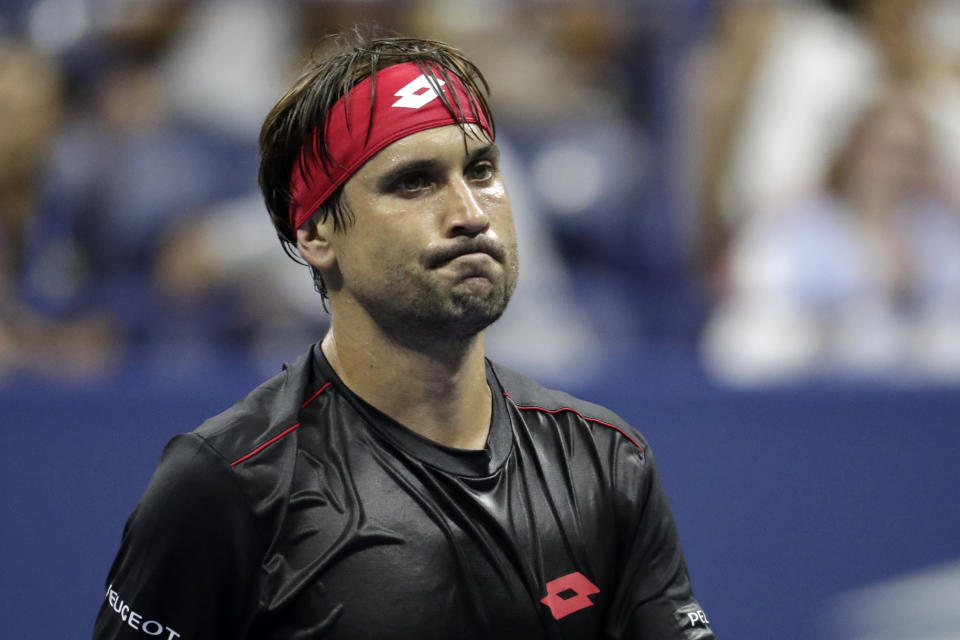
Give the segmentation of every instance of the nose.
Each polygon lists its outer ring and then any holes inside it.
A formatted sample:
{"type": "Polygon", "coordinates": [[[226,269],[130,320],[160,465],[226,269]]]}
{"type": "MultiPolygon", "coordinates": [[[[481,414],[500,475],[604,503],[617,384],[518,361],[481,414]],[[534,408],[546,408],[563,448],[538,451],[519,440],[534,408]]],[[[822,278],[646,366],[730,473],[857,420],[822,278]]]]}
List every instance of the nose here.
{"type": "Polygon", "coordinates": [[[490,217],[478,201],[474,192],[464,178],[460,177],[451,181],[450,188],[448,214],[446,222],[446,237],[473,236],[484,233],[490,227],[490,217]]]}

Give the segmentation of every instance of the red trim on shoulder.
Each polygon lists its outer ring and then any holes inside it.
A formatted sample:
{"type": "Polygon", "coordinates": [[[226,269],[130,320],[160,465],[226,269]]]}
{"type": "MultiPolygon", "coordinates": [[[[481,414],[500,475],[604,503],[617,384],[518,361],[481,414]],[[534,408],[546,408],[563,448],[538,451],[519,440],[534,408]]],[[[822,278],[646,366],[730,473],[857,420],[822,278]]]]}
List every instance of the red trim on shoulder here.
{"type": "MultiPolygon", "coordinates": [[[[256,455],[266,448],[283,438],[301,426],[301,422],[297,422],[280,433],[231,463],[231,467],[239,464],[247,460],[256,455]]],[[[333,383],[328,381],[323,385],[306,400],[301,405],[301,409],[305,408],[331,386],[333,383]]]]}
{"type": "Polygon", "coordinates": [[[331,386],[332,386],[332,382],[328,381],[323,385],[313,394],[305,401],[301,405],[301,409],[305,408],[331,386]]]}
{"type": "Polygon", "coordinates": [[[623,429],[616,425],[594,418],[586,416],[575,409],[568,407],[563,407],[555,409],[548,409],[543,407],[531,405],[518,405],[511,395],[503,391],[503,395],[512,401],[518,410],[522,410],[537,411],[550,414],[556,414],[564,412],[569,412],[573,413],[585,421],[601,425],[615,430],[625,437],[640,450],[641,453],[645,453],[645,448],[623,429]]]}

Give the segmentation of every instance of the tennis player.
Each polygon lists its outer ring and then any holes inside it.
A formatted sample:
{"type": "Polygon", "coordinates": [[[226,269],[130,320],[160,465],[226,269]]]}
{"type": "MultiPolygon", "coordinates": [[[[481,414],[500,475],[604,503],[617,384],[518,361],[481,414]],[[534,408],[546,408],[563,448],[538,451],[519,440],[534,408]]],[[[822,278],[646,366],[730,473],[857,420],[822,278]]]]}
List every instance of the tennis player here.
{"type": "Polygon", "coordinates": [[[395,38],[360,41],[336,55],[314,62],[269,114],[262,128],[260,186],[283,246],[310,266],[316,287],[328,300],[332,325],[321,341],[226,412],[171,440],[149,486],[127,523],[94,630],[94,639],[444,639],[568,639],[701,640],[715,637],[692,592],[675,525],[649,446],[643,436],[610,410],[549,389],[485,358],[483,330],[503,313],[517,282],[518,258],[509,200],[500,173],[494,126],[483,76],[458,50],[437,41],[395,38]]]}

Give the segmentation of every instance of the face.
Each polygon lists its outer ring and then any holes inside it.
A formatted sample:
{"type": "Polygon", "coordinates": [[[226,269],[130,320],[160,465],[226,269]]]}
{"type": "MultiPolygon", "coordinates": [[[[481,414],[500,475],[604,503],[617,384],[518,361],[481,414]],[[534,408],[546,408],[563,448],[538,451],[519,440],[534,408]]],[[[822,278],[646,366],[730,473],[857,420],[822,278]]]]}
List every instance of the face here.
{"type": "Polygon", "coordinates": [[[922,123],[915,114],[903,107],[891,106],[875,116],[852,159],[852,174],[853,188],[862,193],[872,194],[891,200],[898,200],[909,195],[922,182],[926,161],[924,133],[922,123]]]}
{"type": "Polygon", "coordinates": [[[0,67],[0,173],[21,177],[35,174],[47,143],[54,132],[61,105],[57,76],[51,64],[35,53],[23,46],[6,44],[0,41],[0,59],[3,63],[0,67]]]}
{"type": "Polygon", "coordinates": [[[465,137],[459,126],[451,125],[415,133],[389,145],[368,161],[344,186],[344,199],[353,216],[352,224],[330,236],[340,281],[331,290],[331,301],[360,304],[386,333],[432,339],[471,337],[501,316],[515,287],[518,275],[518,256],[509,200],[500,176],[498,150],[482,135],[465,137]]]}

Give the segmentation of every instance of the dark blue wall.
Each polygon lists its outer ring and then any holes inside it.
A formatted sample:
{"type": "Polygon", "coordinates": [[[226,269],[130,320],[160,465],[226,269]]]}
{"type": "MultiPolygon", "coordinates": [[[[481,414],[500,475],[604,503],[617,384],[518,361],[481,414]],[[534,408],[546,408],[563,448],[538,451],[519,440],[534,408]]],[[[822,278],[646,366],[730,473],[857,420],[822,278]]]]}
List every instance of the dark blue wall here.
{"type": "MultiPolygon", "coordinates": [[[[960,556],[960,514],[956,494],[960,487],[960,390],[916,390],[850,386],[739,392],[718,389],[701,378],[687,357],[628,353],[575,393],[609,405],[649,437],[678,520],[697,594],[721,638],[804,640],[825,637],[820,625],[826,602],[841,591],[960,556]]],[[[141,493],[168,437],[223,409],[258,381],[246,369],[231,366],[214,371],[170,376],[168,372],[130,371],[108,382],[80,386],[44,381],[9,383],[0,391],[0,485],[6,509],[0,534],[3,638],[89,638],[94,615],[103,596],[105,574],[118,545],[124,520],[141,493]]]]}

